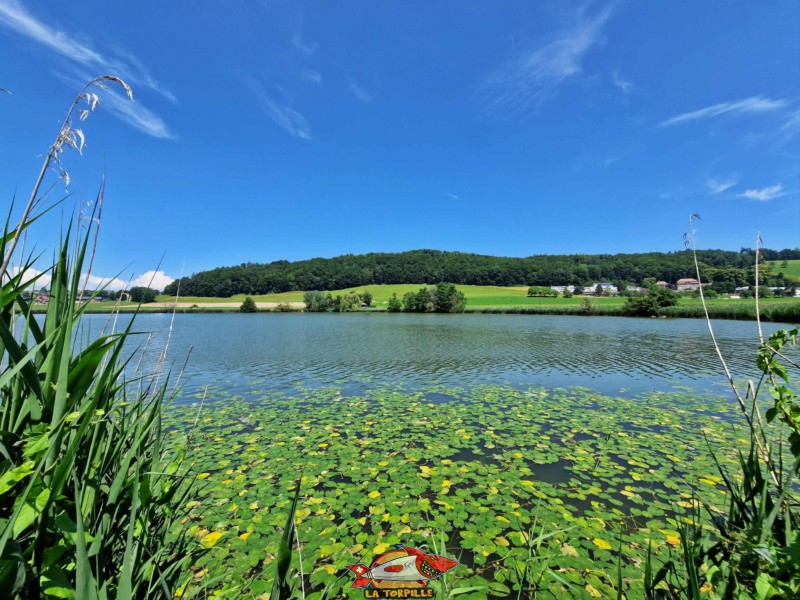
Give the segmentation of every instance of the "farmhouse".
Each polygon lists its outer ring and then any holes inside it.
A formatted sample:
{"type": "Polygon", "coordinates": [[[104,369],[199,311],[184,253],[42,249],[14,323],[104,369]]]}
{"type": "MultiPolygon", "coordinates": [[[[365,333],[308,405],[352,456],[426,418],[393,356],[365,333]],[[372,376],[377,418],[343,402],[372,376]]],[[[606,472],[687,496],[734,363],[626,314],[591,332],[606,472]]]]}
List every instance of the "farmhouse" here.
{"type": "Polygon", "coordinates": [[[700,286],[700,282],[696,279],[692,278],[683,278],[678,280],[676,284],[676,288],[678,292],[691,291],[697,290],[700,286]]]}

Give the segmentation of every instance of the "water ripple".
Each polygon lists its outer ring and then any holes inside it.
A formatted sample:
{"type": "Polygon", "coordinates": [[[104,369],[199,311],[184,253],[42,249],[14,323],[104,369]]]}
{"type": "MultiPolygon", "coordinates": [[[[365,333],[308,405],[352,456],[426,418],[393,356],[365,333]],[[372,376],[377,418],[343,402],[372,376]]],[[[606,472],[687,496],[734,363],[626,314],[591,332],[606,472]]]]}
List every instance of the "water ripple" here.
{"type": "MultiPolygon", "coordinates": [[[[223,381],[232,391],[250,389],[285,390],[297,385],[387,384],[400,383],[410,387],[461,386],[501,383],[563,387],[575,385],[590,387],[604,393],[617,393],[624,388],[630,394],[687,386],[698,391],[720,391],[721,369],[703,321],[596,317],[509,315],[401,315],[387,314],[295,315],[196,315],[176,315],[169,351],[177,370],[191,346],[193,350],[189,364],[187,390],[194,391],[212,381],[223,381]]],[[[734,372],[743,377],[755,376],[754,358],[757,339],[754,323],[723,321],[716,324],[717,336],[734,372]]],[[[138,316],[136,330],[156,332],[151,353],[155,358],[166,337],[170,315],[144,315],[138,316]]],[[[99,328],[106,322],[106,315],[89,315],[83,323],[88,329],[99,328]]],[[[781,327],[769,324],[767,333],[781,327]]]]}

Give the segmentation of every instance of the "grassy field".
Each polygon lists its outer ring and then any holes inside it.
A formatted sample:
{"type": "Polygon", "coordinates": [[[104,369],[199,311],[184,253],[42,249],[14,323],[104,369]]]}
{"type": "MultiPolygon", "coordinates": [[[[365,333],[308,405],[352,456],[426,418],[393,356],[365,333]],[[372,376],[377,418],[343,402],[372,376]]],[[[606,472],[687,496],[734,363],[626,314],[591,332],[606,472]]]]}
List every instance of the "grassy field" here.
{"type": "Polygon", "coordinates": [[[787,267],[781,268],[782,261],[773,261],[771,264],[775,273],[783,273],[787,280],[788,280],[800,283],[800,260],[787,260],[787,267]]]}
{"type": "MultiPolygon", "coordinates": [[[[626,297],[591,297],[591,311],[586,311],[582,304],[588,297],[582,296],[567,298],[528,298],[526,287],[506,287],[457,285],[467,298],[466,312],[553,314],[577,314],[626,315],[624,308],[626,297]]],[[[227,298],[199,297],[180,297],[176,306],[174,297],[162,296],[157,297],[157,302],[140,306],[141,312],[167,312],[176,309],[180,312],[236,312],[246,295],[237,295],[227,298]]],[[[419,291],[421,284],[398,284],[394,285],[376,285],[330,291],[332,296],[369,291],[373,296],[372,310],[385,310],[389,298],[394,294],[401,299],[406,293],[419,291]]],[[[713,318],[746,319],[755,319],[755,299],[740,299],[718,298],[707,301],[713,318]]],[[[800,313],[800,298],[761,298],[762,319],[785,322],[796,322],[800,313]]],[[[302,310],[303,291],[252,296],[262,310],[274,309],[276,303],[291,303],[293,310],[302,310]]],[[[698,318],[703,316],[702,306],[698,297],[681,297],[679,306],[664,310],[663,316],[698,318]]],[[[87,312],[97,313],[112,312],[117,306],[116,302],[90,303],[87,312]]],[[[118,305],[123,313],[137,310],[138,304],[126,302],[118,305]]],[[[42,312],[46,309],[42,307],[36,310],[42,312]]]]}
{"type": "MultiPolygon", "coordinates": [[[[456,287],[466,295],[468,307],[511,307],[580,305],[581,298],[566,299],[562,298],[527,298],[527,287],[509,287],[487,286],[457,285],[456,287]]],[[[400,299],[407,293],[419,291],[423,284],[392,284],[390,285],[374,285],[330,291],[331,296],[344,295],[350,292],[362,293],[369,290],[373,297],[373,305],[379,308],[384,307],[393,293],[400,299]]],[[[303,302],[303,292],[298,291],[278,294],[255,295],[251,297],[257,302],[303,302]]],[[[196,304],[242,302],[246,295],[237,295],[229,298],[183,297],[179,298],[179,305],[198,303],[196,304]]],[[[622,305],[625,298],[594,298],[599,305],[622,305]]],[[[157,302],[172,302],[174,298],[167,296],[158,296],[157,302]]]]}
{"type": "MultiPolygon", "coordinates": [[[[467,298],[467,309],[498,308],[556,307],[579,307],[586,297],[578,296],[571,298],[527,298],[527,287],[509,287],[457,285],[467,298]]],[[[421,288],[422,284],[394,284],[390,285],[375,285],[329,291],[333,297],[355,291],[359,293],[369,291],[373,296],[373,307],[384,308],[392,294],[396,294],[399,299],[409,292],[415,292],[421,288]]],[[[178,302],[179,307],[188,307],[194,304],[222,304],[241,303],[246,295],[236,295],[229,298],[195,297],[181,297],[178,302]]],[[[303,302],[303,291],[295,291],[278,294],[254,295],[253,299],[257,302],[303,302]]],[[[591,297],[591,301],[599,307],[622,307],[627,299],[623,297],[591,297]]],[[[727,298],[719,298],[707,301],[710,307],[734,305],[752,307],[755,301],[751,299],[731,300],[727,298]]],[[[680,306],[701,306],[700,299],[691,297],[681,297],[680,306]]],[[[765,305],[773,303],[794,302],[796,299],[778,298],[767,298],[760,301],[765,305]]],[[[175,298],[163,295],[156,298],[158,302],[172,303],[175,298]]],[[[800,271],[800,261],[788,261],[791,265],[796,262],[800,271]]],[[[96,306],[107,306],[114,303],[100,303],[96,306]]]]}
{"type": "MultiPolygon", "coordinates": [[[[465,293],[470,303],[476,305],[492,305],[505,306],[528,305],[527,287],[505,287],[457,285],[458,289],[465,293]]],[[[396,294],[398,298],[402,298],[406,293],[418,291],[424,285],[420,284],[394,284],[390,285],[375,285],[329,291],[332,296],[343,295],[354,291],[358,293],[369,291],[373,296],[373,303],[379,306],[387,303],[392,294],[396,294]]],[[[255,295],[251,297],[257,302],[303,302],[304,291],[294,291],[276,294],[255,295]]],[[[221,303],[240,302],[244,300],[245,295],[241,294],[226,298],[198,297],[191,296],[179,298],[179,304],[206,303],[221,303]]],[[[175,299],[170,296],[162,295],[157,298],[157,302],[170,302],[175,299]]]]}
{"type": "MultiPolygon", "coordinates": [[[[245,298],[246,294],[239,294],[226,298],[187,296],[183,296],[179,298],[179,304],[212,303],[222,304],[236,302],[241,303],[245,298]]],[[[257,302],[302,302],[304,292],[300,291],[293,291],[277,294],[255,295],[251,297],[257,302]]],[[[174,302],[175,297],[166,295],[161,295],[157,297],[157,302],[174,302]]]]}

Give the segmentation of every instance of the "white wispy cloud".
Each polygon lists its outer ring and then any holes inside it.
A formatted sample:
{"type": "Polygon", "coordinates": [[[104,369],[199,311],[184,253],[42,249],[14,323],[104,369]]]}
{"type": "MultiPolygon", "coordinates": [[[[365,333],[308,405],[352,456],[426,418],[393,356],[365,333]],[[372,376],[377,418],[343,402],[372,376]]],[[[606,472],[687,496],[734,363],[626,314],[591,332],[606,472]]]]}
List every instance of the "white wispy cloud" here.
{"type": "Polygon", "coordinates": [[[794,134],[800,131],[800,109],[791,112],[788,117],[786,121],[782,126],[781,131],[785,133],[794,134]]]}
{"type": "Polygon", "coordinates": [[[303,79],[317,85],[322,85],[322,76],[320,72],[315,70],[309,69],[303,70],[302,77],[303,79]]]}
{"type": "MultiPolygon", "coordinates": [[[[173,103],[178,104],[178,100],[174,93],[172,92],[152,77],[143,63],[136,56],[124,49],[116,48],[114,53],[123,58],[124,63],[116,67],[123,72],[130,73],[129,77],[134,84],[142,85],[158,93],[173,103]]],[[[119,61],[112,61],[112,68],[114,63],[119,61]]]]}
{"type": "Polygon", "coordinates": [[[556,92],[559,86],[583,72],[582,63],[584,56],[600,39],[604,27],[612,12],[611,7],[607,7],[593,17],[586,16],[582,11],[577,15],[575,24],[562,31],[549,43],[527,52],[503,65],[485,79],[480,90],[483,102],[490,111],[508,110],[513,112],[539,106],[556,92]]]}
{"type": "Polygon", "coordinates": [[[775,100],[758,96],[754,96],[746,99],[733,102],[724,102],[693,111],[680,114],[664,121],[659,124],[660,127],[669,126],[696,120],[712,118],[718,116],[726,114],[760,113],[784,109],[789,105],[789,101],[782,99],[775,100]]]}
{"type": "Polygon", "coordinates": [[[631,82],[624,79],[620,75],[618,70],[615,70],[612,74],[612,81],[614,85],[621,89],[622,92],[627,95],[633,92],[634,86],[631,82]]]}
{"type": "MultiPolygon", "coordinates": [[[[132,100],[126,96],[118,92],[116,85],[95,89],[94,91],[100,99],[100,105],[115,117],[146,134],[161,139],[177,139],[176,135],[170,130],[162,118],[136,100],[132,100]]],[[[54,75],[70,87],[77,88],[91,80],[92,76],[81,69],[75,68],[68,73],[53,71],[54,75]]]]}
{"type": "Polygon", "coordinates": [[[373,97],[367,89],[360,85],[355,82],[351,81],[349,85],[349,90],[355,95],[357,99],[364,103],[370,103],[373,99],[373,97]]]}
{"type": "Polygon", "coordinates": [[[164,139],[176,139],[176,135],[170,131],[165,122],[157,114],[138,103],[132,102],[126,97],[122,97],[115,92],[108,90],[102,96],[102,103],[113,115],[137,129],[153,137],[164,139]]]}
{"type": "Polygon", "coordinates": [[[710,177],[706,179],[706,186],[712,195],[718,195],[735,186],[739,182],[735,178],[730,178],[723,180],[718,180],[710,177]]]}
{"type": "Polygon", "coordinates": [[[602,165],[607,168],[613,165],[619,161],[624,157],[629,154],[630,151],[622,151],[617,153],[606,156],[602,161],[602,165]]]}
{"type": "Polygon", "coordinates": [[[291,106],[277,102],[271,98],[264,96],[261,100],[261,106],[265,113],[277,124],[290,134],[295,137],[306,140],[312,139],[311,136],[310,126],[306,118],[291,106]]]}
{"type": "Polygon", "coordinates": [[[457,195],[451,193],[445,192],[443,192],[443,194],[455,200],[458,200],[460,197],[457,195]]]}
{"type": "MultiPolygon", "coordinates": [[[[152,90],[172,102],[177,102],[175,95],[153,78],[139,60],[132,54],[117,50],[117,56],[109,56],[93,48],[90,43],[74,35],[47,24],[33,16],[27,9],[16,0],[0,0],[0,25],[22,36],[34,41],[65,59],[75,67],[98,74],[110,74],[120,77],[138,89],[143,87],[152,90]]],[[[124,109],[118,106],[116,111],[112,110],[116,116],[144,132],[162,138],[171,138],[173,135],[163,135],[167,131],[166,126],[153,125],[158,121],[163,125],[163,121],[152,112],[138,102],[124,109]]],[[[79,82],[69,82],[73,84],[86,84],[93,76],[79,82]]]]}
{"type": "Polygon", "coordinates": [[[293,46],[298,50],[308,55],[314,54],[317,50],[319,46],[319,43],[306,41],[303,36],[302,30],[303,28],[303,21],[301,21],[293,33],[291,40],[293,46]]]}
{"type": "Polygon", "coordinates": [[[91,65],[105,64],[104,57],[86,45],[74,39],[66,33],[52,28],[37,20],[21,5],[15,0],[1,0],[0,5],[0,22],[5,26],[46,46],[65,57],[82,64],[91,65]]]}
{"type": "Polygon", "coordinates": [[[741,193],[740,196],[751,200],[762,201],[766,201],[783,196],[789,193],[783,189],[783,185],[779,183],[772,186],[765,187],[760,189],[748,189],[741,193]]]}
{"type": "MultiPolygon", "coordinates": [[[[268,94],[260,83],[251,78],[246,80],[246,84],[253,92],[262,111],[274,122],[292,136],[306,140],[312,139],[310,125],[307,119],[286,101],[280,101],[268,94]]],[[[278,89],[284,96],[288,96],[285,91],[280,88],[278,89]]]]}

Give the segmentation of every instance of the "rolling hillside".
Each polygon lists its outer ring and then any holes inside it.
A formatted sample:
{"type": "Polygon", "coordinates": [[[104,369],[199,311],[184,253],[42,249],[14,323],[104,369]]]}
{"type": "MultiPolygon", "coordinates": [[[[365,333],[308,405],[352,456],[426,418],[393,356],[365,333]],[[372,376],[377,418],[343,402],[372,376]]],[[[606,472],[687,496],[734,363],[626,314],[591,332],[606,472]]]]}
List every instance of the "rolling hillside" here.
{"type": "Polygon", "coordinates": [[[787,260],[787,266],[782,268],[781,265],[783,261],[774,261],[771,263],[775,273],[782,273],[786,279],[795,283],[800,283],[800,260],[787,260]]]}

